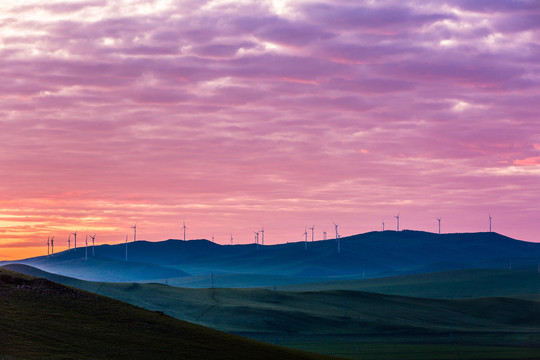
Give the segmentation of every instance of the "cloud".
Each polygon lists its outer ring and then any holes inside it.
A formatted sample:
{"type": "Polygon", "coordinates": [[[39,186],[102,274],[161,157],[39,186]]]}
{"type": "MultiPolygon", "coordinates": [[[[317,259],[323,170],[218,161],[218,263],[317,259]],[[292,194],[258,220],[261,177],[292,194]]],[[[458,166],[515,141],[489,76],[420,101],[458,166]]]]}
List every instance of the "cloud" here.
{"type": "MultiPolygon", "coordinates": [[[[257,2],[204,2],[192,1],[147,3],[129,0],[122,3],[94,1],[61,3],[34,2],[29,6],[0,5],[0,207],[6,215],[23,214],[21,221],[1,228],[5,243],[24,241],[33,246],[36,237],[65,233],[78,225],[101,230],[101,239],[113,241],[124,236],[125,224],[145,219],[148,239],[170,238],[179,216],[189,218],[203,238],[208,231],[250,233],[252,224],[276,225],[275,241],[286,240],[299,223],[320,221],[336,215],[351,232],[370,231],[381,216],[400,208],[419,220],[439,208],[458,214],[481,213],[480,204],[508,215],[520,213],[524,219],[538,213],[537,152],[533,145],[540,141],[536,105],[540,100],[538,6],[534,1],[449,1],[443,3],[343,1],[257,2]]],[[[534,231],[508,222],[502,230],[525,239],[534,239],[534,231]]],[[[456,215],[453,231],[475,230],[471,216],[456,215]]]]}
{"type": "Polygon", "coordinates": [[[463,0],[452,1],[452,3],[465,10],[486,13],[501,12],[506,13],[510,13],[524,11],[540,11],[540,5],[535,0],[515,0],[511,1],[499,0],[479,0],[474,2],[463,0]]]}

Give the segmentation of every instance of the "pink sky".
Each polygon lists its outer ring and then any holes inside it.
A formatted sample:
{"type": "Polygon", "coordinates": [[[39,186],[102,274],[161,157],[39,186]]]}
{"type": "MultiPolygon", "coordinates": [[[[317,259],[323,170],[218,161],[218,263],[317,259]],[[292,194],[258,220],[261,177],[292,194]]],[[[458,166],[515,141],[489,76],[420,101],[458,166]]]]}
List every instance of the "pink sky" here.
{"type": "Polygon", "coordinates": [[[401,214],[400,228],[436,232],[436,217],[442,217],[442,232],[488,231],[488,214],[493,215],[493,230],[522,240],[537,241],[540,218],[540,2],[496,0],[402,1],[307,1],[279,0],[255,1],[97,0],[60,2],[26,0],[0,3],[0,260],[45,254],[47,236],[55,236],[56,251],[66,249],[68,233],[95,234],[97,244],[121,242],[137,222],[138,239],[157,240],[181,237],[181,222],[187,221],[187,238],[209,238],[227,244],[232,232],[236,243],[253,243],[253,232],[264,227],[266,243],[301,241],[305,226],[315,225],[316,238],[333,231],[332,220],[339,224],[342,236],[380,229],[384,219],[387,229],[395,229],[394,215],[401,214]]]}

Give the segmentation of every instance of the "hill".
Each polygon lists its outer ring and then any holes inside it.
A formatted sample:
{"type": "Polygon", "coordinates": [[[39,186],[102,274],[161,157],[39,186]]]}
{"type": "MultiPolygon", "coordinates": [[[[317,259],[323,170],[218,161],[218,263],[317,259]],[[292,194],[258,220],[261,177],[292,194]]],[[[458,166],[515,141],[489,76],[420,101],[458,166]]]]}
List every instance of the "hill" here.
{"type": "MultiPolygon", "coordinates": [[[[500,297],[509,292],[506,284],[498,287],[503,274],[496,270],[491,272],[491,280],[485,270],[442,273],[425,276],[433,282],[424,281],[419,287],[432,288],[431,292],[440,291],[435,279],[453,279],[445,283],[459,283],[460,279],[469,278],[471,283],[478,288],[478,298],[449,300],[420,298],[373,293],[349,289],[320,289],[324,284],[299,285],[309,290],[238,289],[216,288],[197,289],[181,288],[158,284],[88,282],[47,273],[24,265],[7,265],[11,269],[48,278],[149,309],[162,311],[175,317],[230,332],[294,333],[313,334],[343,334],[377,332],[384,330],[406,332],[431,332],[448,331],[451,325],[455,331],[478,331],[484,329],[503,332],[515,331],[536,332],[540,327],[540,308],[536,301],[500,297]],[[494,297],[483,297],[487,292],[491,293],[494,297]],[[484,287],[477,286],[483,281],[487,282],[484,287]],[[497,311],[485,311],[490,308],[497,311]]],[[[531,282],[519,285],[519,280],[529,277],[528,273],[519,272],[507,277],[507,283],[516,283],[512,291],[524,295],[538,294],[540,287],[540,274],[533,274],[535,287],[531,288],[531,282]]],[[[391,279],[385,286],[403,289],[413,283],[416,276],[391,279]]],[[[357,285],[358,282],[336,283],[357,285]]],[[[386,279],[373,279],[375,283],[386,279]]]]}
{"type": "Polygon", "coordinates": [[[405,296],[435,298],[477,298],[482,297],[540,295],[540,273],[526,270],[476,269],[469,270],[459,270],[422,274],[409,275],[392,277],[357,280],[328,281],[315,283],[293,284],[279,287],[284,290],[303,291],[353,290],[405,296]]]}
{"type": "MultiPolygon", "coordinates": [[[[314,289],[301,291],[286,291],[279,289],[187,289],[162,284],[118,283],[99,283],[67,278],[22,265],[8,265],[11,268],[41,276],[44,276],[182,319],[269,342],[317,352],[340,354],[354,359],[534,359],[540,357],[540,308],[537,295],[529,298],[481,297],[476,299],[430,299],[370,293],[356,290],[317,290],[323,284],[313,284],[314,289]]],[[[514,291],[519,288],[519,281],[535,274],[522,274],[514,271],[512,280],[517,283],[513,291],[504,284],[498,289],[498,281],[491,281],[485,270],[432,274],[431,279],[462,279],[468,277],[471,283],[487,282],[481,289],[492,293],[514,291]]],[[[491,280],[497,280],[502,275],[499,270],[493,270],[491,280]]],[[[532,289],[526,282],[520,292],[525,294],[532,289]]],[[[415,282],[405,277],[404,285],[415,282]]],[[[357,282],[336,283],[342,286],[357,282]]],[[[433,292],[439,291],[438,286],[433,286],[433,292]]],[[[399,278],[390,280],[397,285],[399,278]]],[[[424,285],[429,287],[427,280],[424,285]]]]}
{"type": "Polygon", "coordinates": [[[2,318],[0,325],[0,357],[10,359],[113,359],[254,359],[326,359],[324,356],[300,352],[261,343],[199,326],[175,319],[158,312],[153,312],[101,296],[68,287],[43,279],[35,278],[0,268],[0,311],[2,318]]]}
{"type": "Polygon", "coordinates": [[[343,278],[370,278],[414,274],[450,270],[481,268],[520,269],[536,270],[540,261],[540,244],[515,240],[495,233],[437,234],[415,231],[386,231],[368,233],[341,238],[341,253],[337,252],[336,240],[308,242],[306,251],[304,242],[264,246],[248,245],[219,245],[206,240],[194,240],[190,241],[170,240],[159,242],[138,241],[128,244],[129,262],[125,261],[125,244],[96,246],[95,251],[96,257],[84,262],[84,249],[56,254],[51,257],[30,258],[18,261],[47,271],[88,280],[111,281],[135,281],[174,278],[189,273],[195,275],[231,273],[288,276],[291,283],[299,283],[293,277],[322,279],[343,278]],[[172,270],[180,271],[181,275],[176,276],[172,270]]]}
{"type": "Polygon", "coordinates": [[[89,255],[86,259],[84,248],[78,248],[77,251],[67,251],[55,254],[51,257],[43,256],[20,261],[12,262],[14,263],[29,264],[38,268],[46,270],[48,272],[60,274],[71,277],[92,281],[140,281],[171,277],[176,278],[184,277],[191,275],[181,270],[162,266],[156,264],[130,261],[116,259],[97,254],[94,256],[89,255]]]}

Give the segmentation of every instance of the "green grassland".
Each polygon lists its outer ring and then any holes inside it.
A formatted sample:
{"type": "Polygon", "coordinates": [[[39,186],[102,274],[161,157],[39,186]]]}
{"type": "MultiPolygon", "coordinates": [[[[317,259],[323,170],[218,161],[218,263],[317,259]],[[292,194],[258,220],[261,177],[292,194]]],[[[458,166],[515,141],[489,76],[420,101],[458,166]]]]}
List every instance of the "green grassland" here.
{"type": "Polygon", "coordinates": [[[0,358],[7,359],[325,359],[326,356],[306,353],[262,343],[185,322],[160,313],[146,310],[108,298],[68,287],[43,279],[37,279],[0,268],[0,358]]]}
{"type": "Polygon", "coordinates": [[[386,360],[431,360],[435,359],[440,360],[458,360],[462,359],[487,360],[537,359],[540,353],[538,349],[532,348],[520,348],[500,346],[484,346],[457,344],[433,344],[371,343],[367,344],[361,343],[332,343],[320,342],[316,343],[311,342],[307,343],[290,343],[289,346],[299,349],[307,350],[355,359],[386,360]]]}
{"type": "MultiPolygon", "coordinates": [[[[312,277],[284,275],[262,274],[227,273],[210,273],[191,276],[163,278],[150,280],[140,281],[145,283],[154,282],[162,283],[178,287],[199,288],[217,287],[232,288],[267,287],[293,285],[301,285],[309,283],[321,283],[329,280],[327,277],[312,277]]],[[[347,280],[356,277],[340,277],[331,279],[347,280]]]]}
{"type": "Polygon", "coordinates": [[[297,291],[353,290],[405,296],[436,298],[464,298],[502,296],[515,296],[540,294],[540,275],[537,271],[497,269],[469,269],[411,275],[366,279],[355,277],[301,277],[258,274],[210,274],[163,279],[141,282],[156,282],[179,287],[199,288],[218,287],[231,287],[235,288],[254,287],[272,288],[276,284],[280,290],[297,291]]]}
{"type": "Polygon", "coordinates": [[[280,289],[298,291],[349,290],[354,290],[406,296],[436,298],[465,298],[530,295],[540,294],[540,275],[537,271],[488,269],[471,269],[401,276],[371,279],[328,281],[315,283],[293,284],[281,287],[280,289]]]}
{"type": "Polygon", "coordinates": [[[481,270],[456,271],[404,277],[289,286],[287,290],[267,288],[182,288],[160,284],[86,282],[45,273],[33,268],[19,266],[19,270],[46,277],[152,310],[160,311],[177,318],[264,341],[317,352],[362,359],[540,359],[540,302],[537,301],[539,274],[525,271],[481,270]],[[430,294],[433,298],[425,298],[360,291],[361,286],[388,292],[392,290],[402,294],[430,294]],[[452,299],[443,299],[446,290],[452,299]]]}

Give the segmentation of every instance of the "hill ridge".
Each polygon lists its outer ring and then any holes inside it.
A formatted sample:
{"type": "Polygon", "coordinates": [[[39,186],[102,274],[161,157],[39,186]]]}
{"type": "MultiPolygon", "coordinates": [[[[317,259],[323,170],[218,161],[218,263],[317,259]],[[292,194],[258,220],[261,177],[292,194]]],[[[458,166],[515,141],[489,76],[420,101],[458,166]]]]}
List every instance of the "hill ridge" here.
{"type": "MultiPolygon", "coordinates": [[[[185,241],[173,239],[158,242],[142,241],[128,243],[128,262],[125,261],[125,244],[95,246],[95,254],[122,269],[131,262],[157,267],[153,273],[148,269],[145,280],[176,277],[165,273],[175,270],[194,275],[216,273],[233,273],[323,277],[342,276],[369,277],[382,277],[458,269],[483,268],[506,268],[510,267],[536,269],[540,260],[540,244],[517,240],[492,232],[447,234],[437,234],[422,231],[406,230],[400,231],[375,231],[340,238],[340,253],[334,239],[308,242],[306,251],[304,242],[258,246],[254,244],[222,245],[203,239],[185,241]]],[[[37,257],[10,262],[32,265],[48,271],[71,276],[76,276],[72,270],[75,255],[75,251],[58,253],[51,257],[37,257]]],[[[128,281],[143,280],[126,276],[126,269],[120,271],[117,277],[112,276],[94,277],[95,273],[103,269],[80,269],[79,278],[107,281],[128,281]]]]}

